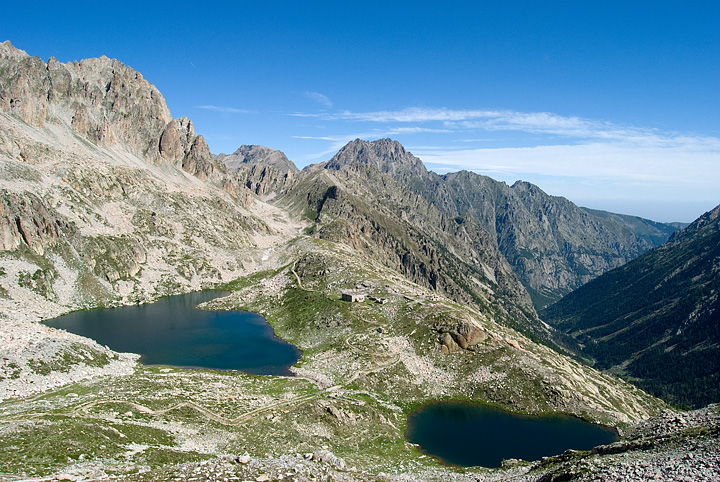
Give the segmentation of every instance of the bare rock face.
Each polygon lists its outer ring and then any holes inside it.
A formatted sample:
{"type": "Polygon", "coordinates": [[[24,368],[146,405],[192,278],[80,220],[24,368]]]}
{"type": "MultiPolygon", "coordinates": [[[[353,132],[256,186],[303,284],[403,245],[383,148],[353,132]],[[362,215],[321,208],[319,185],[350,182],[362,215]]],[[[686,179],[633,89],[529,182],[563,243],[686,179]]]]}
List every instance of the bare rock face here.
{"type": "Polygon", "coordinates": [[[10,251],[24,245],[40,255],[44,254],[45,247],[56,244],[62,237],[66,236],[73,230],[68,221],[47,207],[43,201],[35,195],[28,193],[19,194],[1,190],[0,195],[0,251],[10,251]]]}
{"type": "Polygon", "coordinates": [[[243,145],[230,155],[220,154],[214,158],[224,164],[230,172],[233,172],[247,189],[260,196],[268,195],[273,192],[280,192],[292,185],[299,171],[297,167],[280,151],[257,145],[243,145]]]}
{"type": "Polygon", "coordinates": [[[46,63],[15,48],[7,41],[0,45],[0,111],[16,116],[33,127],[42,128],[48,123],[69,126],[75,133],[100,147],[120,149],[159,166],[165,162],[181,168],[189,174],[216,184],[245,205],[250,201],[250,193],[245,190],[246,181],[237,175],[228,175],[223,164],[214,159],[203,137],[196,135],[192,122],[186,117],[173,119],[160,92],[139,73],[116,60],[104,57],[63,64],[51,57],[46,63]]]}
{"type": "Polygon", "coordinates": [[[86,263],[92,268],[94,273],[111,283],[136,276],[147,259],[147,251],[141,242],[135,238],[129,236],[122,239],[115,239],[108,237],[97,237],[86,240],[82,250],[82,255],[86,263]]]}
{"type": "Polygon", "coordinates": [[[343,166],[351,164],[357,164],[376,169],[397,179],[404,181],[407,177],[427,172],[421,160],[405,150],[399,142],[388,139],[381,139],[371,142],[357,139],[347,144],[331,159],[322,165],[325,169],[339,169],[343,166]]]}
{"type": "Polygon", "coordinates": [[[186,117],[182,117],[168,122],[160,137],[159,149],[161,157],[172,162],[175,162],[182,159],[188,151],[195,137],[194,127],[191,121],[186,117]]]}
{"type": "Polygon", "coordinates": [[[247,167],[258,165],[267,166],[271,166],[281,172],[295,174],[300,172],[294,163],[287,158],[283,152],[258,145],[243,145],[230,155],[220,154],[215,158],[222,162],[231,170],[237,171],[247,167]]]}
{"type": "Polygon", "coordinates": [[[6,41],[0,48],[0,60],[7,60],[9,65],[3,76],[5,81],[0,86],[0,104],[2,111],[16,115],[25,122],[35,127],[44,127],[47,110],[47,92],[50,84],[45,64],[37,57],[32,58],[4,54],[5,46],[10,44],[6,41]],[[44,92],[45,96],[38,96],[37,92],[44,92]]]}
{"type": "Polygon", "coordinates": [[[436,323],[432,328],[439,333],[438,341],[444,354],[469,349],[482,342],[488,338],[488,334],[480,328],[477,322],[468,318],[460,319],[446,320],[436,323]]]}
{"type": "Polygon", "coordinates": [[[219,181],[223,170],[213,158],[203,137],[195,134],[194,127],[191,120],[186,117],[182,117],[168,122],[160,136],[159,145],[160,158],[180,166],[186,172],[203,180],[219,181]]]}
{"type": "Polygon", "coordinates": [[[15,48],[7,41],[0,45],[0,62],[4,67],[0,76],[0,111],[15,115],[31,126],[42,128],[47,121],[68,123],[77,133],[98,145],[106,147],[118,143],[132,153],[154,161],[160,156],[157,147],[160,135],[165,127],[172,119],[163,97],[158,90],[137,72],[118,61],[104,57],[63,64],[52,58],[46,63],[15,48]]]}
{"type": "Polygon", "coordinates": [[[268,194],[273,191],[281,190],[292,182],[292,173],[288,171],[284,173],[273,166],[254,165],[249,170],[242,173],[245,186],[257,195],[262,196],[268,194]]]}
{"type": "Polygon", "coordinates": [[[190,174],[195,176],[203,180],[218,181],[221,176],[220,166],[215,162],[211,154],[203,136],[196,136],[182,161],[182,169],[190,174]]]}

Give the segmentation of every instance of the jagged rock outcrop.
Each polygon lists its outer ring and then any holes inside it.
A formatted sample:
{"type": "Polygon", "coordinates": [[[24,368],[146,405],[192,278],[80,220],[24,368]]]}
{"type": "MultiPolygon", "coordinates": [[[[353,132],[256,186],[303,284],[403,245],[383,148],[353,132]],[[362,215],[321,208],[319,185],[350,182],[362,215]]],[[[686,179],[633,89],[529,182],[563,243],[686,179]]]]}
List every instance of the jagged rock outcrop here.
{"type": "Polygon", "coordinates": [[[227,191],[242,196],[237,181],[225,179],[223,167],[214,160],[203,137],[196,135],[191,121],[185,117],[173,119],[160,92],[138,72],[116,60],[104,57],[63,64],[52,58],[46,63],[15,48],[7,41],[0,45],[0,59],[3,69],[0,73],[0,111],[15,115],[32,126],[42,128],[47,123],[66,123],[79,135],[102,147],[116,146],[155,164],[164,161],[179,165],[190,174],[222,185],[227,184],[227,191]]]}
{"type": "Polygon", "coordinates": [[[720,401],[720,294],[720,205],[705,214],[685,229],[674,234],[665,244],[630,262],[601,276],[568,295],[542,312],[543,319],[576,338],[585,353],[595,359],[598,367],[622,371],[643,388],[673,401],[698,407],[708,403],[720,401]]]}
{"type": "Polygon", "coordinates": [[[189,150],[196,136],[192,122],[186,116],[182,118],[171,120],[165,127],[160,137],[159,146],[159,150],[161,157],[172,162],[177,162],[182,159],[189,150]]]}
{"type": "Polygon", "coordinates": [[[104,57],[63,64],[52,58],[46,63],[15,48],[7,41],[0,45],[0,62],[3,66],[0,85],[0,111],[16,115],[31,126],[42,128],[46,122],[56,123],[61,122],[71,125],[75,132],[101,146],[107,146],[118,143],[131,152],[153,161],[159,160],[158,142],[160,133],[172,119],[161,93],[137,72],[118,61],[104,57]]]}
{"type": "Polygon", "coordinates": [[[180,165],[184,171],[203,180],[208,180],[216,182],[221,181],[224,170],[214,159],[203,137],[195,134],[194,127],[192,121],[186,117],[170,120],[160,135],[159,146],[159,153],[162,158],[174,164],[180,165]]]}
{"type": "Polygon", "coordinates": [[[565,198],[550,196],[530,183],[519,181],[512,186],[466,171],[440,176],[427,170],[419,160],[396,142],[386,138],[371,142],[356,139],[344,147],[329,162],[308,169],[333,169],[353,165],[370,166],[389,175],[436,207],[444,215],[461,223],[471,220],[491,235],[496,245],[530,293],[536,307],[542,307],[597,276],[632,259],[665,240],[674,228],[638,218],[623,217],[579,208],[565,198]]]}
{"type": "Polygon", "coordinates": [[[61,238],[70,236],[74,229],[67,219],[52,210],[37,196],[31,193],[14,193],[1,189],[0,194],[0,251],[11,251],[25,245],[38,255],[43,255],[46,247],[56,245],[61,238]]]}
{"type": "Polygon", "coordinates": [[[438,341],[441,346],[441,350],[445,353],[451,353],[457,351],[471,349],[488,338],[488,333],[481,326],[479,322],[466,315],[462,317],[460,313],[456,313],[455,319],[449,319],[445,318],[434,323],[433,330],[439,334],[438,341]]]}
{"type": "Polygon", "coordinates": [[[291,185],[299,171],[295,164],[291,161],[280,151],[257,145],[243,145],[230,155],[220,154],[214,157],[226,166],[228,170],[236,175],[242,184],[257,195],[264,196],[281,192],[291,185]]]}

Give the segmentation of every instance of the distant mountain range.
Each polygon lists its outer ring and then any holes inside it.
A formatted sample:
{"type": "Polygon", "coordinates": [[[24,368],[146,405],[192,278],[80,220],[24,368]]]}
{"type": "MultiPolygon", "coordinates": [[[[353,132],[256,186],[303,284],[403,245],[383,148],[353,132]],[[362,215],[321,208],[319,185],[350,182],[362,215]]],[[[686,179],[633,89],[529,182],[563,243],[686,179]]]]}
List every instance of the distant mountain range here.
{"type": "MultiPolygon", "coordinates": [[[[280,151],[257,145],[242,146],[232,154],[213,155],[189,118],[172,118],[160,92],[133,69],[106,57],[66,63],[29,56],[7,42],[0,44],[0,339],[0,398],[22,397],[93,377],[143,372],[143,377],[124,376],[122,393],[140,397],[187,396],[182,385],[167,385],[186,369],[143,369],[125,356],[122,374],[114,367],[122,357],[88,340],[52,330],[36,322],[75,310],[141,303],[172,294],[219,287],[233,291],[214,308],[251,310],[264,314],[280,334],[304,350],[298,378],[265,382],[235,374],[211,374],[219,383],[194,388],[201,417],[185,418],[184,412],[167,409],[121,416],[134,427],[150,423],[163,442],[152,447],[182,464],[200,453],[181,451],[174,438],[181,432],[194,447],[196,434],[211,426],[218,439],[263,427],[256,433],[286,444],[292,454],[311,449],[318,440],[342,443],[347,456],[377,468],[391,466],[395,455],[418,461],[402,438],[400,418],[412,407],[439,398],[470,399],[525,413],[563,412],[606,423],[632,422],[653,417],[668,405],[622,380],[578,362],[584,360],[620,374],[669,399],[695,405],[718,400],[718,207],[684,229],[635,217],[585,209],[521,180],[511,186],[467,171],[438,176],[395,140],[352,141],[326,162],[300,170],[280,151]],[[243,379],[239,399],[247,408],[268,402],[273,414],[215,426],[224,416],[205,417],[211,408],[234,409],[224,382],[243,379]],[[364,303],[345,303],[340,295],[350,289],[369,295],[364,303]],[[168,436],[155,417],[175,416],[168,436]],[[332,437],[339,425],[352,436],[332,437]]],[[[41,420],[87,443],[84,427],[85,415],[41,420]]],[[[133,428],[125,438],[112,433],[121,451],[149,464],[135,448],[151,439],[133,428]]],[[[76,391],[93,400],[69,412],[116,417],[100,406],[103,391],[86,387],[76,391]]],[[[29,443],[47,436],[34,422],[26,426],[29,443]]],[[[104,465],[106,452],[87,453],[98,468],[104,465]]],[[[70,464],[65,455],[51,462],[55,468],[70,464]]],[[[63,411],[75,402],[61,393],[63,411]]],[[[112,400],[124,412],[134,406],[112,400]]],[[[56,409],[43,406],[42,418],[56,409]]],[[[39,468],[49,459],[33,459],[39,468]]]]}
{"type": "Polygon", "coordinates": [[[541,308],[608,270],[621,265],[666,240],[677,227],[636,217],[580,208],[564,198],[549,196],[536,186],[520,180],[511,186],[468,171],[452,173],[441,176],[427,170],[420,160],[404,149],[399,143],[386,139],[370,142],[357,139],[345,146],[329,162],[309,168],[337,169],[349,165],[365,166],[388,175],[435,207],[443,215],[460,223],[472,221],[490,235],[493,242],[510,264],[514,272],[529,292],[536,307],[541,308]]]}

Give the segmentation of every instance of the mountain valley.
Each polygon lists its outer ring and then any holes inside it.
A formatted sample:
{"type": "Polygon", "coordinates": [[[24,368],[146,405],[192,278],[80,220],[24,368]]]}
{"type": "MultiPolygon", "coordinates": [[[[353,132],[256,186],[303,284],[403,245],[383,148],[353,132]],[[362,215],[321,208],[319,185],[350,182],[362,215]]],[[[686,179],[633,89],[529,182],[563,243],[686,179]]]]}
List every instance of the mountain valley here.
{"type": "Polygon", "coordinates": [[[676,233],[663,245],[632,261],[593,280],[542,312],[543,319],[572,336],[583,346],[582,351],[595,359],[597,368],[610,369],[627,377],[643,388],[675,403],[699,408],[720,398],[720,331],[720,311],[718,302],[720,259],[720,205],[702,216],[688,227],[676,233]]]}
{"type": "MultiPolygon", "coordinates": [[[[683,412],[606,371],[629,358],[622,352],[601,360],[587,335],[607,327],[593,327],[569,317],[565,302],[588,306],[583,290],[611,279],[641,279],[647,263],[681,258],[690,271],[677,280],[702,278],[696,292],[681,283],[671,293],[693,293],[682,336],[669,334],[670,324],[637,357],[663,350],[672,356],[716,354],[717,309],[717,208],[685,229],[630,216],[587,210],[521,180],[511,186],[467,171],[437,176],[395,140],[351,141],[327,162],[299,170],[282,152],[255,145],[242,146],[231,155],[213,155],[189,118],[172,118],[160,92],[130,67],[104,57],[67,63],[31,57],[7,42],[0,44],[0,446],[0,478],[7,480],[166,480],[515,481],[592,480],[684,477],[710,481],[720,473],[720,413],[713,392],[691,412],[683,412]],[[141,365],[137,355],[118,353],[94,341],[45,326],[40,321],[76,310],[151,302],[163,296],[213,288],[230,293],[201,306],[209,310],[247,310],[262,314],[280,336],[304,351],[292,377],[256,376],[241,373],[141,365]],[[479,402],[522,414],[564,413],[617,428],[621,441],[585,452],[570,451],[537,461],[506,460],[500,469],[446,467],[405,440],[406,416],[423,403],[446,399],[479,402]],[[363,302],[343,301],[346,292],[361,293],[363,302]]],[[[660,289],[679,271],[669,262],[660,289]]],[[[618,330],[603,332],[599,347],[618,330]]],[[[705,383],[714,383],[718,370],[714,368],[705,383]]],[[[630,363],[622,374],[637,377],[630,363]]]]}

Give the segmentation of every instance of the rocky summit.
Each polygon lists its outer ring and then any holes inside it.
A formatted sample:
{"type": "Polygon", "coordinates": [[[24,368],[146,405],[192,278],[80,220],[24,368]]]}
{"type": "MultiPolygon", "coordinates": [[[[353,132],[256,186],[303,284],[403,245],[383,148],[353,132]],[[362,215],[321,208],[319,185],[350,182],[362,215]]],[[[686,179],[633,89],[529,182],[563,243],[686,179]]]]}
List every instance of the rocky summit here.
{"type": "MultiPolygon", "coordinates": [[[[468,172],[436,176],[395,140],[352,141],[327,162],[300,170],[280,152],[258,145],[241,146],[234,154],[213,156],[190,119],[172,117],[160,92],[130,67],[106,57],[67,63],[30,57],[7,42],[0,44],[0,355],[0,476],[1,480],[253,481],[402,481],[717,480],[720,473],[717,406],[683,413],[628,382],[588,365],[576,333],[544,323],[535,308],[663,241],[676,228],[609,213],[589,212],[524,182],[509,186],[468,172]],[[89,339],[44,326],[40,321],[76,310],[152,302],[158,297],[217,287],[229,293],[201,307],[210,310],[247,310],[262,314],[277,334],[304,352],[291,377],[143,365],[135,354],[118,353],[89,339]],[[564,413],[616,428],[620,441],[585,452],[570,451],[535,461],[507,459],[499,469],[446,467],[404,439],[408,414],[424,403],[446,399],[483,403],[521,414],[564,413]]],[[[712,222],[707,219],[670,239],[677,246],[712,222]]]]}
{"type": "Polygon", "coordinates": [[[318,166],[335,171],[342,166],[369,166],[393,178],[431,204],[445,216],[459,223],[473,222],[483,229],[510,264],[515,274],[527,289],[538,310],[597,276],[628,261],[665,241],[677,228],[671,225],[658,223],[640,218],[580,208],[566,199],[547,195],[539,187],[521,180],[511,186],[468,171],[439,175],[426,169],[420,160],[407,151],[396,141],[385,139],[370,142],[357,139],[345,146],[330,160],[318,166]]]}

